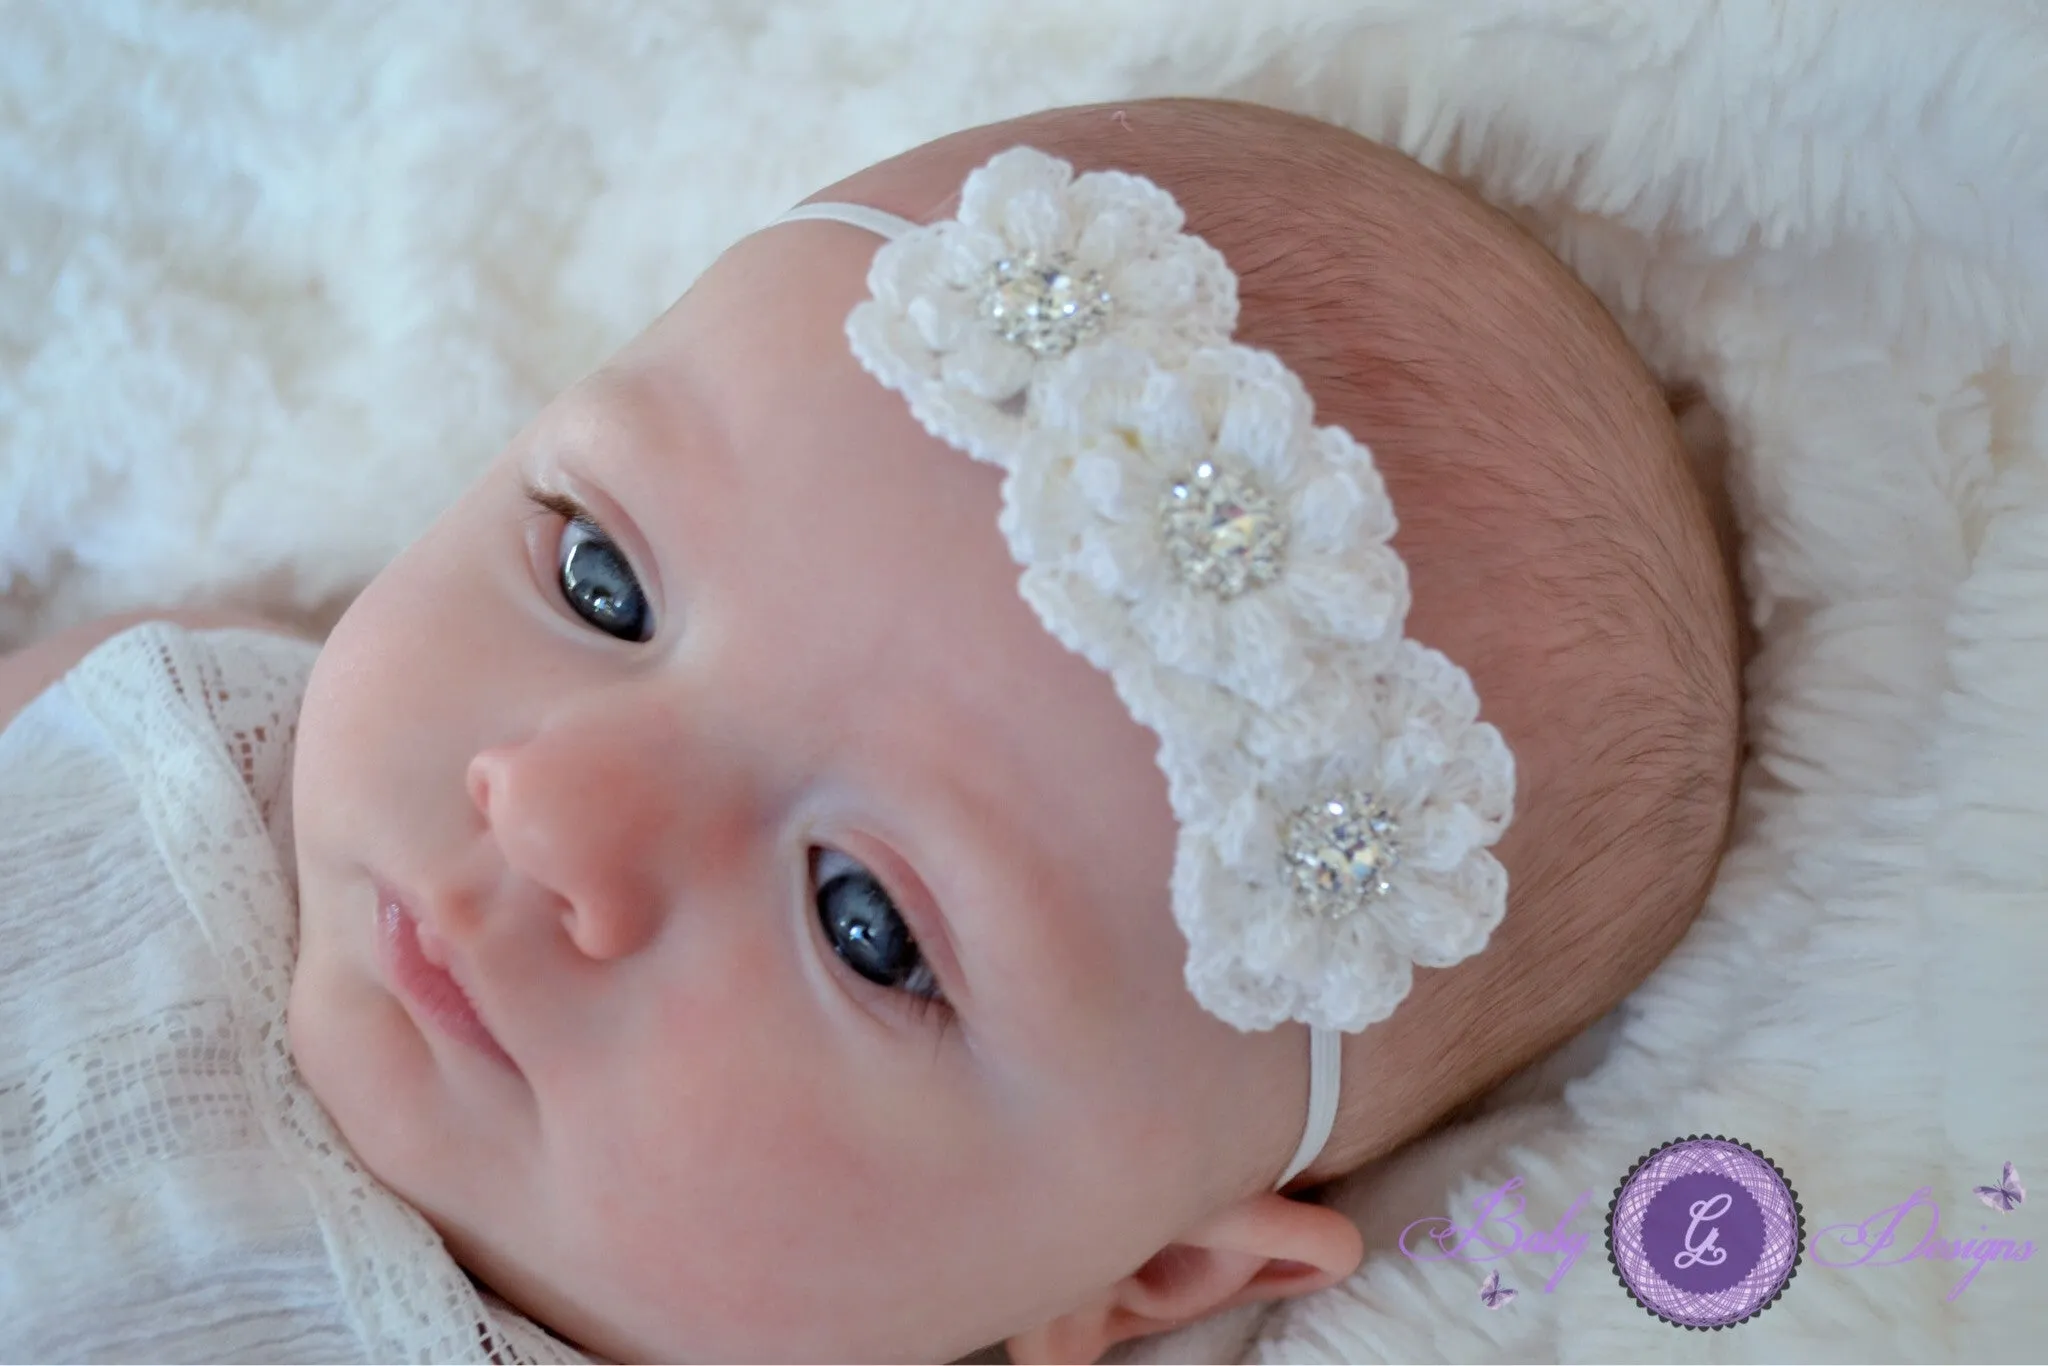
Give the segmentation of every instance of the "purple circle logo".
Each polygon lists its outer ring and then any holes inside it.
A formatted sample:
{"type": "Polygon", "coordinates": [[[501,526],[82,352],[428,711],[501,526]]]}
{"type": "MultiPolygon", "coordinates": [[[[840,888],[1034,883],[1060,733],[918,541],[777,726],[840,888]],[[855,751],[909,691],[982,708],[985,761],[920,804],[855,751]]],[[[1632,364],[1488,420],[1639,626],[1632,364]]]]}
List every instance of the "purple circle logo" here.
{"type": "Polygon", "coordinates": [[[1775,1164],[1748,1145],[1719,1136],[1691,1136],[1667,1144],[1642,1158],[1618,1186],[1608,1214],[1609,1259],[1624,1287],[1647,1312],[1681,1328],[1715,1331],[1748,1320],[1777,1300],[1795,1273],[1804,1240],[1803,1214],[1793,1190],[1775,1164]]]}

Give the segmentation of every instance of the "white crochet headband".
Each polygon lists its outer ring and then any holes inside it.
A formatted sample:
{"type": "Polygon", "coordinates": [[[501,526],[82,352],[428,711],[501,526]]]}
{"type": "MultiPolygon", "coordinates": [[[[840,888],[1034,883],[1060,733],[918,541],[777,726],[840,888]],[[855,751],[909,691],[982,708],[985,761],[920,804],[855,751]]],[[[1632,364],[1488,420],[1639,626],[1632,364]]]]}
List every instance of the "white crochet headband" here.
{"type": "Polygon", "coordinates": [[[958,217],[923,226],[859,204],[807,203],[776,221],[840,221],[885,237],[846,327],[854,355],[934,436],[1005,472],[1000,529],[1021,569],[1020,592],[1055,638],[1108,674],[1132,717],[1153,731],[1179,829],[1171,905],[1189,946],[1184,980],[1204,1009],[1247,1032],[1298,1020],[1311,1027],[1311,1091],[1305,1132],[1281,1188],[1319,1155],[1334,1123],[1341,1075],[1339,1037],[1389,1016],[1412,987],[1412,964],[1445,968],[1479,952],[1506,910],[1506,873],[1489,851],[1511,820],[1513,758],[1458,665],[1403,635],[1409,597],[1405,565],[1389,544],[1396,518],[1369,451],[1339,427],[1317,427],[1303,383],[1272,354],[1234,344],[1236,278],[1217,251],[1187,233],[1176,201],[1149,180],[1114,171],[1075,175],[1068,163],[1022,146],[997,155],[965,179],[958,217]]]}

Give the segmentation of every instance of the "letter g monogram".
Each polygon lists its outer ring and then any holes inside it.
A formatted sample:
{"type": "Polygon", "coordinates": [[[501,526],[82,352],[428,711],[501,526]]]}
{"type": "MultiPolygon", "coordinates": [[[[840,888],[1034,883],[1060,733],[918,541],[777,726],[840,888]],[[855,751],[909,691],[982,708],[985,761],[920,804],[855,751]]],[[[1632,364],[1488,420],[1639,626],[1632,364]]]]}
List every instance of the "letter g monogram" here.
{"type": "Polygon", "coordinates": [[[1727,1215],[1734,1201],[1728,1193],[1724,1192],[1710,1198],[1695,1201],[1688,1207],[1691,1218],[1684,1240],[1684,1250],[1676,1254],[1672,1262],[1676,1268],[1683,1269],[1699,1264],[1718,1265],[1726,1260],[1727,1252],[1718,1246],[1718,1229],[1711,1226],[1713,1221],[1727,1215]],[[1695,1243],[1694,1236],[1702,1223],[1710,1224],[1704,1241],[1695,1243]]]}

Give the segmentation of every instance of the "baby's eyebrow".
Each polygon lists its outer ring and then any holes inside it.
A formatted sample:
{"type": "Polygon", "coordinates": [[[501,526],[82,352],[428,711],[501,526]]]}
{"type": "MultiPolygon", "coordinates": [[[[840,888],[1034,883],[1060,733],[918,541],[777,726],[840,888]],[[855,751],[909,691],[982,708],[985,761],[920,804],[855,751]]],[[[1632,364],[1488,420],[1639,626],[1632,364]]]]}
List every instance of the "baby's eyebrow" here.
{"type": "Polygon", "coordinates": [[[704,401],[702,388],[691,383],[687,367],[677,365],[657,376],[627,367],[607,367],[592,374],[564,398],[542,438],[545,446],[587,472],[630,512],[647,508],[649,516],[635,516],[654,552],[666,561],[680,543],[695,541],[686,527],[692,515],[733,496],[733,482],[739,472],[714,405],[704,401]]]}

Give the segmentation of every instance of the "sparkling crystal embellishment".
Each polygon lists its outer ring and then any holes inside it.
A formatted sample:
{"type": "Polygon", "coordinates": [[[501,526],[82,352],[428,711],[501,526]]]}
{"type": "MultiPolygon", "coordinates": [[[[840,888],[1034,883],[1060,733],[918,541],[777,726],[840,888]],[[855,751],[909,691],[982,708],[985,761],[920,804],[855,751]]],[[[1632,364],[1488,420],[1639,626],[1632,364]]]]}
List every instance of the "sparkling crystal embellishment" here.
{"type": "Polygon", "coordinates": [[[1166,547],[1186,583],[1227,600],[1279,576],[1287,526],[1272,500],[1249,478],[1236,476],[1205,460],[1169,485],[1159,505],[1159,528],[1166,547]]]}
{"type": "Polygon", "coordinates": [[[1063,355],[1101,326],[1108,319],[1113,301],[1096,271],[1070,271],[1071,259],[1063,255],[1045,257],[1029,252],[995,261],[982,302],[982,315],[1006,341],[1023,345],[1043,359],[1063,355]]]}
{"type": "Polygon", "coordinates": [[[1384,875],[1399,865],[1398,826],[1389,812],[1368,793],[1353,791],[1316,801],[1295,811],[1284,823],[1283,842],[1285,866],[1301,901],[1315,914],[1336,919],[1392,891],[1384,875]]]}

